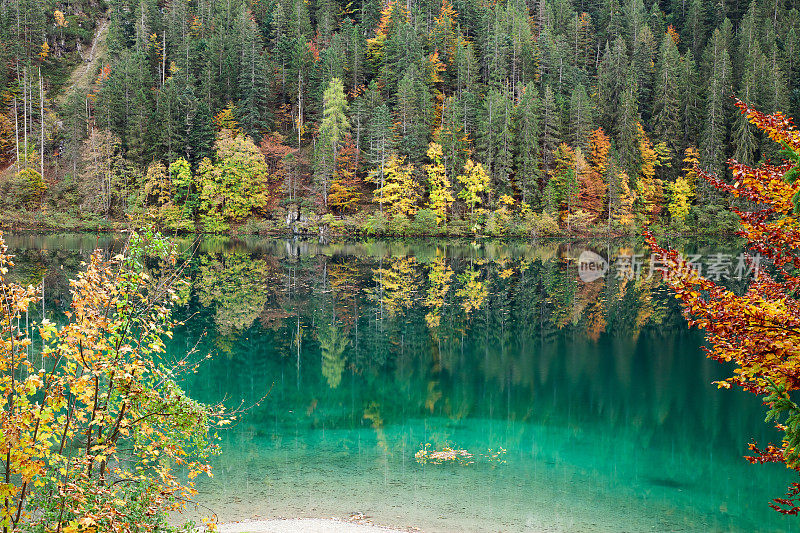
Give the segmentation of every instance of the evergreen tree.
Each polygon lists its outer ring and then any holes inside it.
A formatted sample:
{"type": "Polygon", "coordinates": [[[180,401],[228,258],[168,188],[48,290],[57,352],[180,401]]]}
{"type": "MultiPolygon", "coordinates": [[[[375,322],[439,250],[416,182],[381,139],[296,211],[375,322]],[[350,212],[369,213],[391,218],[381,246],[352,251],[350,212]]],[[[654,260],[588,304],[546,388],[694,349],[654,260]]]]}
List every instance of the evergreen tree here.
{"type": "Polygon", "coordinates": [[[591,103],[584,87],[580,84],[575,87],[572,93],[570,101],[570,141],[574,147],[579,147],[583,150],[588,149],[589,135],[594,128],[593,111],[591,103]]]}
{"type": "Polygon", "coordinates": [[[398,138],[397,143],[398,152],[402,155],[407,157],[414,163],[422,161],[427,147],[430,134],[430,124],[432,103],[429,90],[422,78],[422,74],[414,64],[407,68],[397,89],[397,100],[394,111],[395,132],[398,138]]]}
{"type": "Polygon", "coordinates": [[[540,164],[540,147],[541,125],[540,108],[541,104],[533,84],[529,84],[523,92],[522,98],[516,109],[515,126],[515,146],[516,180],[522,196],[522,202],[529,204],[536,209],[540,206],[540,194],[542,174],[540,164]]]}
{"type": "Polygon", "coordinates": [[[655,88],[653,132],[655,137],[659,142],[664,142],[675,151],[679,150],[682,144],[681,103],[680,85],[681,61],[676,44],[669,33],[665,33],[660,46],[655,88]]]}
{"type": "MultiPolygon", "coordinates": [[[[730,116],[728,102],[732,87],[731,61],[723,34],[716,29],[706,48],[705,56],[708,72],[704,118],[705,122],[702,129],[700,150],[701,156],[701,162],[706,169],[719,174],[723,172],[725,156],[726,131],[730,116]]],[[[704,195],[710,192],[708,188],[703,188],[704,195]]]]}
{"type": "Polygon", "coordinates": [[[268,106],[270,102],[268,86],[268,75],[266,62],[263,53],[263,46],[259,31],[254,22],[248,18],[244,23],[244,30],[241,63],[238,86],[240,97],[237,103],[239,120],[245,133],[252,137],[256,142],[260,142],[262,136],[269,126],[270,112],[268,106]]]}
{"type": "Polygon", "coordinates": [[[512,116],[513,112],[511,101],[506,92],[491,88],[485,98],[479,131],[479,147],[485,167],[489,174],[495,189],[499,195],[508,193],[510,189],[510,175],[512,170],[513,160],[512,116]]]}
{"type": "Polygon", "coordinates": [[[561,141],[561,112],[551,87],[547,86],[544,92],[544,96],[542,106],[542,133],[541,140],[542,162],[542,170],[547,173],[552,169],[555,161],[554,156],[556,150],[561,141]]]}

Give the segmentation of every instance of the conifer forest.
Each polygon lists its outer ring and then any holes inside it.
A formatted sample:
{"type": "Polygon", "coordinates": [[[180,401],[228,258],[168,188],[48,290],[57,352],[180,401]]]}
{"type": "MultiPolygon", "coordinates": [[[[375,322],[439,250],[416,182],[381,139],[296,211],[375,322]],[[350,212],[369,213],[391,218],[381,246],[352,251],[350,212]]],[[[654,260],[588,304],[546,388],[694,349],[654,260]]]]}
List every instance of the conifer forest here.
{"type": "Polygon", "coordinates": [[[175,231],[260,233],[328,231],[357,234],[539,235],[581,232],[637,233],[644,226],[682,232],[731,232],[739,222],[728,210],[739,201],[723,196],[698,175],[698,167],[730,183],[729,157],[748,165],[777,158],[780,148],[736,110],[734,96],[761,112],[797,116],[800,109],[800,12],[796,1],[620,0],[108,0],[4,0],[0,5],[0,106],[0,222],[8,228],[113,228],[137,220],[175,231]]]}

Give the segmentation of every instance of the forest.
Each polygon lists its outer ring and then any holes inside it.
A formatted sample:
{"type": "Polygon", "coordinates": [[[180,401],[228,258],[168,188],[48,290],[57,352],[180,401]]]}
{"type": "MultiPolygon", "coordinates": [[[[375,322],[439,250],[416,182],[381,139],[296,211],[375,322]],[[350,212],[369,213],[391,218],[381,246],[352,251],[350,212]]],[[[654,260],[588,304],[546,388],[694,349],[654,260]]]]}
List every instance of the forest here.
{"type": "Polygon", "coordinates": [[[435,0],[377,1],[293,0],[130,0],[93,1],[11,0],[0,5],[2,112],[0,116],[0,223],[7,227],[110,228],[133,222],[148,222],[173,231],[258,233],[326,231],[357,234],[539,235],[582,232],[633,233],[645,226],[672,231],[721,233],[735,230],[739,220],[728,210],[733,203],[698,176],[698,167],[730,183],[729,157],[747,165],[778,158],[780,148],[736,111],[733,95],[762,112],[796,115],[800,104],[800,10],[792,1],[631,0],[435,0]]]}

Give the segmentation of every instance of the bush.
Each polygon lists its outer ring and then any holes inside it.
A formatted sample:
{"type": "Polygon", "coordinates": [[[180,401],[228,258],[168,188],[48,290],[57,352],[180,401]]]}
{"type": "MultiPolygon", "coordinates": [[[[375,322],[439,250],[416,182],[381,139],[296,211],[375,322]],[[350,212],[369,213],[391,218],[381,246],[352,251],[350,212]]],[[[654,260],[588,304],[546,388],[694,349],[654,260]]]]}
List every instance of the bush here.
{"type": "Polygon", "coordinates": [[[429,209],[420,209],[415,215],[414,221],[410,228],[413,233],[427,235],[434,235],[439,233],[439,231],[436,212],[429,209]]]}
{"type": "Polygon", "coordinates": [[[556,235],[560,233],[560,229],[556,218],[547,212],[543,212],[540,214],[532,214],[532,233],[536,236],[543,236],[556,235]]]}
{"type": "Polygon", "coordinates": [[[366,217],[361,225],[360,230],[367,235],[381,235],[386,233],[388,225],[388,216],[384,213],[376,212],[366,217]]]}
{"type": "Polygon", "coordinates": [[[17,326],[18,320],[38,298],[35,290],[7,282],[5,276],[11,259],[0,237],[0,348],[0,395],[4,400],[4,415],[0,420],[2,435],[15,435],[0,442],[5,482],[0,484],[4,496],[0,519],[10,530],[43,531],[165,532],[165,513],[177,509],[196,492],[187,481],[203,472],[210,473],[206,458],[217,449],[208,432],[222,412],[191,400],[176,383],[179,368],[166,366],[164,336],[171,336],[171,304],[177,297],[174,287],[162,282],[175,274],[175,247],[157,234],[133,234],[126,254],[107,260],[100,249],[93,253],[84,273],[72,282],[72,307],[68,322],[59,327],[45,320],[39,326],[41,350],[34,350],[25,330],[17,326]],[[145,271],[144,262],[157,265],[164,278],[145,271]],[[179,465],[187,480],[178,477],[175,466],[179,465]]]}
{"type": "Polygon", "coordinates": [[[389,235],[394,235],[398,236],[410,234],[411,227],[410,220],[405,215],[399,214],[390,219],[386,230],[389,235]]]}
{"type": "Polygon", "coordinates": [[[26,168],[9,176],[0,189],[0,193],[2,193],[2,203],[8,206],[18,208],[24,207],[29,208],[35,207],[41,202],[42,196],[47,189],[47,187],[40,173],[34,169],[30,168],[26,168]]]}

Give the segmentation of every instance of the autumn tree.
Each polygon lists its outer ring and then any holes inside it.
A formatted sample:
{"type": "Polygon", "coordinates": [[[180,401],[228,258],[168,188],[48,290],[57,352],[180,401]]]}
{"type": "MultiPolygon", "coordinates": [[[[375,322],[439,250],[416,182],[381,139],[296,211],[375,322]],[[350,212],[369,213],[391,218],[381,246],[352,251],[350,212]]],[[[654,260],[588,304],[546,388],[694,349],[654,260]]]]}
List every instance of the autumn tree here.
{"type": "Polygon", "coordinates": [[[656,219],[663,208],[663,182],[656,175],[656,169],[666,164],[671,154],[665,143],[659,143],[654,146],[639,123],[637,127],[637,141],[639,150],[640,162],[639,171],[636,182],[636,190],[639,214],[647,220],[652,221],[656,219]]]}
{"type": "MultiPolygon", "coordinates": [[[[565,143],[561,143],[556,151],[554,155],[554,169],[550,180],[555,194],[555,198],[560,220],[564,221],[568,221],[577,203],[579,190],[579,185],[577,173],[577,164],[576,151],[565,143]]],[[[586,165],[585,160],[581,154],[582,167],[586,165]]]]}
{"type": "Polygon", "coordinates": [[[259,146],[260,150],[264,156],[269,173],[270,189],[270,199],[279,199],[279,187],[283,187],[283,194],[290,200],[294,200],[298,190],[298,177],[292,172],[288,163],[289,157],[295,154],[297,149],[287,145],[285,137],[279,133],[273,132],[264,136],[259,146]]]}
{"type": "Polygon", "coordinates": [[[114,156],[120,148],[120,139],[107,130],[93,130],[84,143],[81,154],[82,166],[81,176],[83,179],[81,188],[84,195],[84,207],[92,211],[109,215],[118,192],[114,171],[114,156]]]}
{"type": "Polygon", "coordinates": [[[427,156],[433,163],[425,165],[424,169],[428,177],[429,199],[429,208],[437,214],[437,224],[447,221],[447,214],[451,204],[454,200],[451,189],[451,184],[446,174],[442,159],[442,146],[433,142],[429,144],[427,156]]]}
{"type": "MultiPolygon", "coordinates": [[[[746,238],[753,254],[742,266],[743,272],[753,274],[749,287],[740,294],[715,281],[703,277],[674,250],[662,249],[648,233],[648,241],[654,253],[662,255],[669,268],[664,279],[675,292],[689,318],[689,325],[705,330],[710,345],[704,349],[710,358],[736,365],[730,378],[716,382],[719,387],[738,386],[749,392],[764,396],[768,421],[773,420],[783,435],[781,444],[761,447],[754,443],[749,445],[752,455],[746,458],[752,463],[778,462],[800,473],[800,408],[793,398],[800,385],[800,303],[795,296],[800,286],[797,270],[800,266],[800,179],[800,134],[789,119],[781,113],[765,115],[737,100],[737,106],[752,124],[782,146],[783,161],[754,167],[732,160],[729,165],[735,181],[731,184],[705,171],[701,175],[717,188],[758,207],[756,211],[735,210],[741,221],[740,235],[746,238]]],[[[800,511],[800,483],[792,482],[785,498],[775,498],[770,506],[783,513],[797,515],[800,511]]]]}
{"type": "MultiPolygon", "coordinates": [[[[406,216],[413,215],[418,210],[418,202],[420,198],[419,185],[414,176],[415,168],[409,163],[405,163],[405,158],[393,154],[387,162],[384,169],[384,185],[374,191],[374,202],[386,207],[386,211],[393,216],[406,216]]],[[[373,180],[379,178],[373,173],[373,180]]]]}
{"type": "Polygon", "coordinates": [[[490,183],[488,175],[480,163],[475,163],[469,158],[464,166],[463,173],[457,176],[457,180],[462,184],[462,189],[458,192],[458,196],[469,206],[472,216],[475,212],[475,206],[482,202],[481,194],[486,190],[490,183]]]}
{"type": "Polygon", "coordinates": [[[119,533],[134,530],[149,532],[164,531],[167,512],[180,510],[196,491],[191,480],[201,473],[211,474],[207,459],[217,448],[209,431],[223,412],[190,399],[175,380],[184,372],[165,357],[165,338],[171,336],[173,302],[175,295],[176,255],[176,248],[152,231],[133,232],[128,248],[111,260],[100,249],[92,253],[85,270],[71,284],[72,306],[64,322],[58,325],[45,320],[38,325],[37,350],[20,320],[41,296],[33,289],[8,282],[7,273],[13,263],[0,236],[0,363],[4,369],[0,381],[3,403],[1,453],[3,458],[0,509],[5,531],[29,530],[74,532],[92,530],[119,533]],[[160,265],[161,277],[143,267],[147,261],[160,265]]]}
{"type": "Polygon", "coordinates": [[[337,156],[337,169],[335,177],[331,185],[328,204],[342,211],[356,211],[362,196],[362,181],[357,172],[358,151],[351,136],[347,133],[337,156]]]}
{"type": "Polygon", "coordinates": [[[207,231],[224,231],[230,223],[242,220],[261,209],[265,204],[268,171],[263,155],[248,136],[228,134],[224,132],[216,144],[216,157],[214,162],[205,158],[200,164],[198,170],[200,188],[200,217],[207,231]]]}
{"type": "Polygon", "coordinates": [[[342,81],[338,78],[333,78],[329,83],[323,95],[323,117],[320,125],[318,138],[315,147],[315,175],[318,181],[324,207],[328,206],[328,191],[337,167],[336,159],[341,142],[349,129],[349,121],[347,117],[348,105],[342,81]]]}

